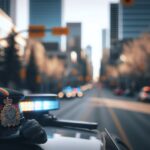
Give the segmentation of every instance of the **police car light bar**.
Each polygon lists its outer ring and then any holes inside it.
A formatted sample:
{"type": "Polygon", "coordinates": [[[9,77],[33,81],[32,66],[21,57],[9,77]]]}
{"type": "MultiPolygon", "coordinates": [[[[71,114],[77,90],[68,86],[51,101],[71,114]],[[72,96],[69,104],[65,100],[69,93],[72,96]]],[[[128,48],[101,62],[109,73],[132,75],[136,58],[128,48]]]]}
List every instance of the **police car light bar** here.
{"type": "Polygon", "coordinates": [[[37,100],[33,100],[35,101],[24,101],[20,102],[20,107],[21,111],[26,112],[31,112],[42,111],[46,111],[55,110],[59,109],[59,101],[57,100],[41,100],[43,101],[37,100]]]}

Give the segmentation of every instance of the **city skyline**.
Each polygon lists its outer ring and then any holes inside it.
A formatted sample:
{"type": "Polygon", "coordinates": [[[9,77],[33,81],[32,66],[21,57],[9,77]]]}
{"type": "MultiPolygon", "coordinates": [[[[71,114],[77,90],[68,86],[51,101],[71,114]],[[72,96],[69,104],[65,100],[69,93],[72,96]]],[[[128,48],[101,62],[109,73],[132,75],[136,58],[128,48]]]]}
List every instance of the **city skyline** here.
{"type": "MultiPolygon", "coordinates": [[[[83,1],[78,0],[74,1],[70,0],[64,0],[63,3],[63,15],[62,19],[63,19],[62,25],[64,25],[68,22],[81,22],[83,30],[82,31],[82,39],[81,46],[84,50],[88,44],[89,45],[92,47],[92,58],[94,70],[94,79],[96,79],[100,76],[99,75],[100,60],[102,56],[102,39],[101,35],[103,27],[104,28],[108,29],[110,28],[109,25],[110,25],[109,21],[110,3],[114,2],[115,3],[119,1],[117,0],[92,0],[94,1],[86,0],[81,0],[83,1]],[[99,15],[99,19],[98,17],[99,15]]],[[[64,45],[65,37],[63,37],[62,44],[62,49],[65,49],[65,43],[64,45]]]]}

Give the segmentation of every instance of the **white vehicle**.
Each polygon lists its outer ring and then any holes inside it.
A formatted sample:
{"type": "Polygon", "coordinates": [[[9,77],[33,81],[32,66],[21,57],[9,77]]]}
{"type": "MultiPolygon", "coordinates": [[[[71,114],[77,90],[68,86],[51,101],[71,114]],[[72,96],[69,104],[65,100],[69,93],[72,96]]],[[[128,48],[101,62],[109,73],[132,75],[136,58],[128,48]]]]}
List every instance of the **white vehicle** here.
{"type": "Polygon", "coordinates": [[[1,113],[4,116],[1,118],[0,133],[0,149],[3,150],[128,150],[127,146],[119,139],[114,137],[110,135],[108,131],[106,130],[102,133],[97,130],[98,123],[78,122],[66,120],[60,120],[53,116],[49,111],[59,109],[59,102],[56,95],[48,94],[42,95],[44,94],[28,95],[23,98],[22,94],[6,89],[0,88],[0,99],[1,99],[0,103],[6,102],[2,105],[1,113]],[[20,122],[18,125],[18,113],[15,112],[20,112],[19,116],[20,122]],[[33,118],[37,120],[29,120],[33,118]],[[8,118],[8,122],[4,121],[8,118]],[[24,100],[20,101],[21,97],[24,100]],[[41,123],[42,127],[38,124],[41,123]]]}

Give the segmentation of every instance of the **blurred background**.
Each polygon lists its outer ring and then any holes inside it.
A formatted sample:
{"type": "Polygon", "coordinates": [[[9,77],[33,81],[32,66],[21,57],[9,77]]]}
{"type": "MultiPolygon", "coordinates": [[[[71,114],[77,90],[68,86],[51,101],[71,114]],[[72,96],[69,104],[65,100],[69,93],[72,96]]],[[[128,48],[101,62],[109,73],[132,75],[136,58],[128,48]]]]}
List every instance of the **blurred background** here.
{"type": "Polygon", "coordinates": [[[55,112],[60,118],[88,121],[94,121],[100,124],[99,130],[105,128],[119,136],[126,142],[131,149],[141,150],[146,149],[150,149],[149,137],[150,137],[150,53],[150,1],[146,0],[78,0],[74,1],[70,0],[0,0],[0,86],[7,87],[19,90],[25,93],[56,93],[61,99],[62,110],[55,112]]]}
{"type": "Polygon", "coordinates": [[[60,0],[58,1],[46,1],[42,2],[37,0],[29,1],[25,0],[21,1],[11,0],[13,1],[0,1],[0,18],[1,22],[0,26],[1,44],[1,51],[0,58],[1,56],[0,73],[1,71],[0,82],[2,86],[12,87],[17,89],[28,90],[32,92],[53,92],[55,93],[62,89],[63,87],[68,85],[75,86],[79,86],[83,85],[88,82],[92,81],[93,76],[92,55],[92,50],[91,46],[88,46],[83,49],[81,45],[82,37],[82,22],[67,22],[65,26],[69,29],[69,34],[61,36],[58,30],[54,35],[50,31],[43,31],[47,28],[51,29],[53,27],[61,27],[63,23],[63,15],[64,11],[63,4],[64,2],[60,0]],[[43,28],[45,28],[44,30],[36,34],[28,30],[29,26],[33,29],[37,27],[39,31],[43,28]],[[64,47],[63,49],[61,45],[64,37],[66,42],[63,42],[64,47]]]}

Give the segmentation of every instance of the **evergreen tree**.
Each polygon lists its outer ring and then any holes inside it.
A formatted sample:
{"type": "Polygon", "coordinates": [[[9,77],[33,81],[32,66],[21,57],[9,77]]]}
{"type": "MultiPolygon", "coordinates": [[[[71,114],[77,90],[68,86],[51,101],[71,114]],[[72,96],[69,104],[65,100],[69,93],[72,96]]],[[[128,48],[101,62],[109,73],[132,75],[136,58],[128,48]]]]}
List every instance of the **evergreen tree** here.
{"type": "Polygon", "coordinates": [[[27,78],[26,79],[27,87],[30,91],[35,92],[39,92],[40,85],[39,84],[37,80],[39,80],[37,78],[39,74],[38,72],[38,68],[35,61],[34,53],[32,50],[31,53],[29,63],[27,67],[27,78]]]}
{"type": "Polygon", "coordinates": [[[8,86],[9,83],[12,82],[16,85],[15,86],[19,88],[21,82],[20,75],[21,63],[19,59],[19,56],[17,54],[18,48],[17,50],[15,46],[16,44],[15,39],[15,35],[13,32],[8,38],[8,42],[9,46],[6,48],[5,49],[5,57],[4,55],[5,62],[4,77],[4,85],[7,86],[8,86]]]}

